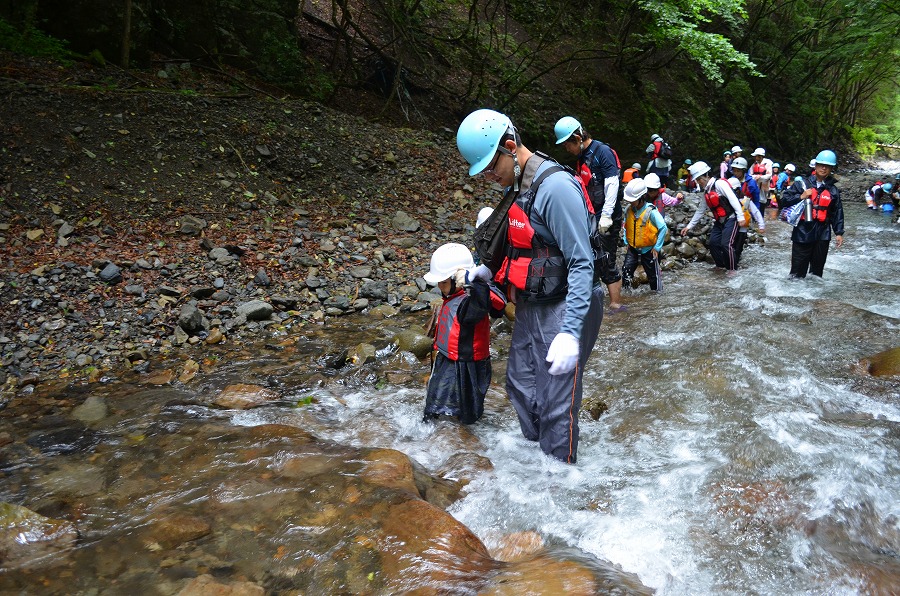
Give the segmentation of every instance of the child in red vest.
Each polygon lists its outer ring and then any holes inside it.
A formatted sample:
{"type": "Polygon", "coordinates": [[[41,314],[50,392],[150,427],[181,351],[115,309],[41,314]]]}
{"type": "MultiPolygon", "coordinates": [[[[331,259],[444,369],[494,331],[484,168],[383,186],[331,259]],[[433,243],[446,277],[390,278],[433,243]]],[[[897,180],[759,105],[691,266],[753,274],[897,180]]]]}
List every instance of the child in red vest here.
{"type": "Polygon", "coordinates": [[[427,385],[424,421],[444,415],[456,416],[464,425],[476,422],[483,414],[485,396],[491,381],[490,340],[490,317],[498,317],[503,314],[506,301],[500,290],[480,279],[468,279],[466,271],[475,267],[471,252],[465,245],[454,243],[441,245],[432,255],[429,272],[424,275],[426,282],[439,288],[443,297],[436,324],[434,341],[435,359],[431,375],[427,385]]]}

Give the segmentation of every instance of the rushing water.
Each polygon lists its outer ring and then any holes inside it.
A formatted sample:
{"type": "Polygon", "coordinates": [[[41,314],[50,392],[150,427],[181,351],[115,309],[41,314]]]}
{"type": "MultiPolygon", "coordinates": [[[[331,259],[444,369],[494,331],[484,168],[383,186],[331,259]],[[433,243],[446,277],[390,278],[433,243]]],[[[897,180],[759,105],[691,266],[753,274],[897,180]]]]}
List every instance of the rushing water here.
{"type": "MultiPolygon", "coordinates": [[[[212,415],[190,405],[176,406],[184,418],[223,420],[242,428],[273,422],[298,427],[327,440],[350,447],[386,447],[400,450],[433,471],[462,449],[490,458],[494,469],[475,473],[465,496],[448,509],[490,547],[512,532],[536,531],[550,547],[584,553],[615,564],[661,594],[851,594],[900,591],[900,393],[895,379],[869,377],[857,364],[861,358],[900,345],[900,226],[856,203],[848,203],[845,246],[830,252],[823,279],[789,280],[790,227],[772,221],[764,245],[748,245],[740,273],[730,278],[700,262],[664,275],[665,293],[654,295],[642,288],[627,294],[628,311],[607,317],[585,374],[585,397],[603,400],[609,409],[595,421],[582,411],[578,465],[568,466],[549,459],[523,437],[502,389],[508,329],[495,338],[495,382],[488,394],[485,417],[461,435],[450,422],[422,424],[422,364],[394,355],[393,363],[417,382],[374,386],[364,375],[358,381],[294,391],[295,367],[276,355],[222,364],[212,377],[235,380],[267,376],[284,386],[285,402],[312,401],[306,408],[282,406],[212,415]]],[[[107,509],[94,508],[85,542],[103,545],[104,524],[115,525],[121,535],[141,524],[139,513],[151,507],[156,484],[143,477],[168,479],[167,471],[152,468],[153,453],[143,453],[141,463],[123,461],[153,428],[179,433],[182,427],[139,412],[151,396],[135,393],[119,397],[106,431],[115,430],[119,441],[89,463],[116,462],[115,482],[108,479],[107,509]]],[[[175,491],[188,508],[212,496],[203,485],[219,484],[234,492],[250,491],[259,474],[248,473],[250,489],[235,479],[251,460],[225,441],[207,452],[188,435],[180,444],[174,437],[163,448],[212,461],[230,459],[232,480],[207,474],[175,491]]],[[[28,496],[27,486],[5,487],[3,501],[28,496]]],[[[235,513],[234,528],[253,526],[253,515],[235,513]]],[[[305,346],[313,352],[326,344],[327,329],[305,346]]],[[[202,388],[170,393],[189,402],[202,388]]],[[[217,496],[218,505],[243,498],[217,496]]],[[[249,577],[262,570],[240,568],[249,577]]],[[[94,550],[92,560],[110,551],[94,550]]],[[[167,568],[188,566],[182,559],[167,568]]],[[[159,407],[146,414],[160,417],[159,407]]]]}

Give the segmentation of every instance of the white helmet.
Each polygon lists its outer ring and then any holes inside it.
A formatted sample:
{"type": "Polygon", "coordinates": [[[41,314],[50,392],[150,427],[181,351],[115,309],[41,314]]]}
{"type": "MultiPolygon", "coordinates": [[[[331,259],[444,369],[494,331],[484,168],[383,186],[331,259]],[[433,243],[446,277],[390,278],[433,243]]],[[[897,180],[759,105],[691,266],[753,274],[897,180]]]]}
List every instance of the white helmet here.
{"type": "Polygon", "coordinates": [[[468,269],[474,267],[474,261],[470,250],[464,245],[457,243],[448,243],[439,247],[433,254],[431,258],[429,272],[423,276],[426,282],[432,285],[435,285],[452,277],[457,270],[462,269],[468,269]]]}
{"type": "Polygon", "coordinates": [[[743,151],[741,147],[738,145],[736,145],[731,148],[732,153],[741,152],[743,151]]]}
{"type": "Polygon", "coordinates": [[[661,181],[658,175],[654,173],[648,173],[643,179],[648,190],[653,189],[657,189],[661,188],[661,181]]]}
{"type": "Polygon", "coordinates": [[[815,168],[816,164],[816,159],[812,159],[811,161],[810,159],[809,166],[811,168],[815,168]]]}
{"type": "Polygon", "coordinates": [[[477,216],[476,224],[476,228],[481,226],[492,214],[494,210],[490,207],[483,207],[479,212],[477,216]]]}
{"type": "Polygon", "coordinates": [[[689,173],[691,174],[692,178],[696,179],[710,171],[710,166],[706,162],[702,161],[697,161],[689,167],[689,173]]]}
{"type": "Polygon", "coordinates": [[[754,156],[764,156],[767,154],[766,153],[765,149],[761,147],[757,147],[752,153],[751,155],[754,156]]]}
{"type": "Polygon", "coordinates": [[[654,142],[658,140],[662,140],[662,136],[661,138],[660,135],[657,134],[653,134],[651,137],[651,142],[654,142]]]}
{"type": "Polygon", "coordinates": [[[747,170],[748,166],[747,160],[743,157],[739,157],[734,159],[731,165],[732,169],[736,168],[744,170],[747,170]]]}
{"type": "Polygon", "coordinates": [[[785,167],[785,171],[793,172],[796,170],[796,166],[792,163],[788,163],[785,167]]]}
{"type": "Polygon", "coordinates": [[[624,197],[625,201],[632,203],[642,198],[647,192],[647,186],[643,178],[636,178],[628,182],[624,190],[624,197]]]}
{"type": "Polygon", "coordinates": [[[731,177],[727,179],[727,181],[733,190],[737,190],[741,185],[741,182],[735,177],[731,177]]]}
{"type": "Polygon", "coordinates": [[[641,169],[641,164],[637,163],[633,163],[631,167],[640,171],[641,169]]]}

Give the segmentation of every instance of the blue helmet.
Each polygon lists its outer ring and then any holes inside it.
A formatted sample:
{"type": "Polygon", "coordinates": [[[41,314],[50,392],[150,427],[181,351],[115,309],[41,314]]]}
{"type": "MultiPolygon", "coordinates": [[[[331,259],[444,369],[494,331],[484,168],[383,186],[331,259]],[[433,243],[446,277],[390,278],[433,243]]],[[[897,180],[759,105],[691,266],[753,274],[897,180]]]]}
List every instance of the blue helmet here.
{"type": "Polygon", "coordinates": [[[484,170],[492,160],[504,135],[508,132],[513,135],[514,130],[511,120],[505,115],[490,109],[479,109],[469,114],[460,125],[457,134],[457,147],[463,157],[470,164],[469,175],[473,176],[484,170]]]}
{"type": "Polygon", "coordinates": [[[837,164],[837,157],[834,151],[828,150],[827,149],[820,152],[815,159],[816,164],[831,165],[829,166],[835,167],[837,164]]]}
{"type": "Polygon", "coordinates": [[[579,121],[573,117],[569,116],[564,117],[559,119],[553,128],[557,138],[556,144],[564,143],[572,134],[581,128],[581,125],[579,121]]]}
{"type": "Polygon", "coordinates": [[[891,183],[885,183],[882,187],[884,191],[885,192],[889,193],[892,189],[893,187],[891,183]]]}

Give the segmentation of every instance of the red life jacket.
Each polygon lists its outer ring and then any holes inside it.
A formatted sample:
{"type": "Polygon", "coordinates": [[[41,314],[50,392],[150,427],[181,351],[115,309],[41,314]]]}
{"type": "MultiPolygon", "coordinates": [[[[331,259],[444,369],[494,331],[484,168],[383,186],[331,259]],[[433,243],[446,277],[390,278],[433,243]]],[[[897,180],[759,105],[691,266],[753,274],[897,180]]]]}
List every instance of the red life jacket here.
{"type": "MultiPolygon", "coordinates": [[[[830,192],[826,187],[821,191],[812,188],[812,194],[810,195],[810,199],[812,206],[812,221],[825,222],[827,219],[829,206],[832,201],[832,196],[830,192]]],[[[802,217],[805,221],[805,212],[802,217]]]]}
{"type": "Polygon", "coordinates": [[[733,208],[725,197],[720,196],[715,187],[714,184],[712,189],[704,194],[704,198],[716,221],[724,220],[726,218],[733,212],[733,208]]]}
{"type": "MultiPolygon", "coordinates": [[[[530,222],[530,215],[539,186],[544,179],[555,173],[567,170],[562,166],[554,163],[535,179],[527,190],[516,197],[508,212],[507,251],[501,266],[493,279],[501,285],[511,284],[525,300],[547,301],[564,297],[567,290],[567,278],[568,272],[563,254],[558,247],[547,245],[535,231],[530,222]]],[[[582,184],[583,198],[589,207],[590,203],[582,184]]],[[[596,231],[596,224],[591,216],[591,230],[596,231]]],[[[581,179],[580,174],[575,177],[581,179]]]]}
{"type": "Polygon", "coordinates": [[[764,175],[766,172],[766,166],[762,162],[754,163],[752,170],[752,175],[764,175]]]}
{"type": "MultiPolygon", "coordinates": [[[[477,323],[473,326],[461,326],[458,319],[458,311],[467,295],[464,289],[460,289],[457,293],[445,299],[439,313],[435,332],[434,349],[440,352],[450,360],[479,361],[490,357],[490,318],[487,314],[477,323]]],[[[492,285],[490,294],[491,310],[498,311],[504,308],[506,301],[492,285]]]]}

